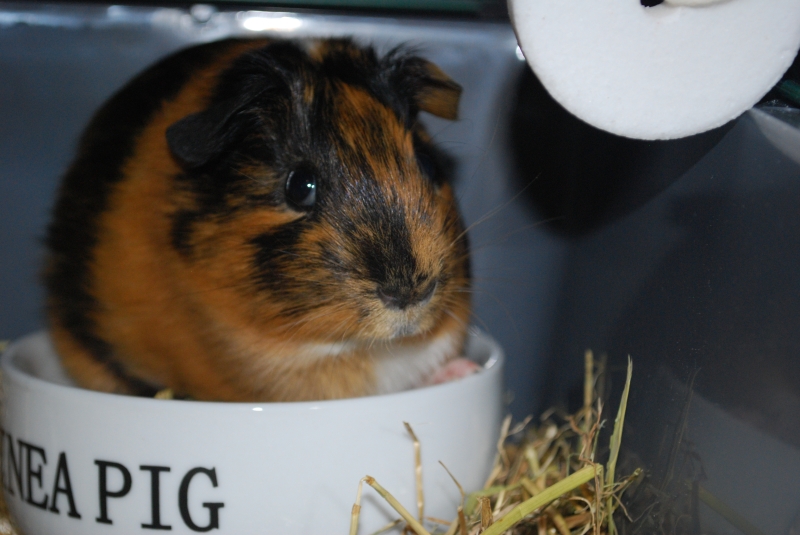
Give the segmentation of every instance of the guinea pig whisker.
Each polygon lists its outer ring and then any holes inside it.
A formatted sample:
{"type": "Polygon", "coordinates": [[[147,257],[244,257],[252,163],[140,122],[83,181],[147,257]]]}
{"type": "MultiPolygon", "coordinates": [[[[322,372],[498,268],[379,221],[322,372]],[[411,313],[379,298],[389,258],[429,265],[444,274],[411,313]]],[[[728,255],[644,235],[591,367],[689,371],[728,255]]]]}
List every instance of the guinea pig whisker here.
{"type": "Polygon", "coordinates": [[[498,298],[495,294],[486,290],[480,288],[476,288],[468,290],[460,290],[456,292],[464,294],[467,293],[471,295],[478,295],[482,296],[485,295],[493,299],[496,303],[502,307],[504,307],[502,300],[498,298]]]}
{"type": "MultiPolygon", "coordinates": [[[[470,244],[470,251],[452,259],[456,264],[470,258],[477,252],[497,247],[506,243],[516,234],[534,229],[551,222],[560,219],[560,217],[554,217],[517,228],[491,241],[480,244],[470,244]]],[[[455,245],[451,243],[450,245],[451,249],[455,245]]],[[[477,223],[472,226],[477,226],[477,223]]]]}
{"type": "Polygon", "coordinates": [[[484,289],[479,287],[473,287],[469,288],[461,288],[452,290],[453,293],[468,294],[474,295],[479,294],[483,295],[484,294],[489,295],[493,297],[491,293],[484,289]]]}
{"type": "MultiPolygon", "coordinates": [[[[320,318],[342,310],[346,310],[348,308],[342,305],[332,306],[326,307],[324,311],[312,316],[307,316],[289,325],[287,325],[284,331],[289,335],[288,342],[293,342],[302,327],[311,323],[320,318]]],[[[327,342],[334,340],[336,336],[334,333],[338,332],[341,325],[346,325],[350,321],[345,319],[326,337],[322,339],[327,342]]],[[[346,330],[342,336],[342,342],[346,338],[347,332],[346,330]]]]}
{"type": "Polygon", "coordinates": [[[488,155],[495,141],[499,127],[500,119],[500,114],[498,114],[496,118],[491,137],[490,136],[489,142],[485,147],[481,149],[477,147],[475,148],[482,151],[480,158],[474,168],[466,183],[471,185],[478,183],[474,179],[478,172],[485,162],[488,155]]]}
{"type": "MultiPolygon", "coordinates": [[[[350,327],[341,332],[343,333],[342,334],[341,343],[345,343],[347,336],[353,333],[363,334],[363,332],[358,332],[357,326],[352,324],[348,326],[350,327]]],[[[343,321],[342,324],[346,324],[349,322],[343,321]]]]}
{"type": "Polygon", "coordinates": [[[488,247],[495,246],[504,244],[508,242],[510,238],[517,234],[535,229],[552,222],[563,219],[563,215],[541,220],[530,224],[524,225],[509,231],[505,234],[492,238],[492,241],[476,245],[471,245],[472,252],[488,247]]]}
{"type": "Polygon", "coordinates": [[[480,283],[494,283],[504,285],[513,285],[515,289],[534,291],[537,287],[532,284],[526,284],[522,279],[515,277],[491,277],[477,276],[479,277],[473,277],[472,281],[478,283],[469,291],[478,292],[480,291],[485,292],[486,290],[481,287],[480,283]]]}
{"type": "MultiPolygon", "coordinates": [[[[482,289],[479,289],[475,292],[481,295],[485,295],[494,300],[498,307],[502,310],[506,317],[508,323],[512,328],[517,336],[520,337],[519,326],[509,308],[504,304],[503,300],[499,298],[493,293],[482,289]]],[[[479,319],[473,308],[470,313],[477,319],[479,319]]]]}
{"type": "Polygon", "coordinates": [[[460,326],[464,327],[468,326],[466,322],[465,322],[460,318],[455,315],[452,311],[448,309],[448,310],[445,311],[447,315],[448,315],[457,322],[460,326]]]}
{"type": "Polygon", "coordinates": [[[454,292],[457,293],[462,293],[473,294],[477,292],[477,290],[473,288],[460,288],[458,289],[451,290],[454,292]]]}
{"type": "MultiPolygon", "coordinates": [[[[474,121],[471,119],[463,119],[458,121],[452,121],[447,123],[440,129],[434,133],[430,137],[430,142],[438,145],[438,144],[444,143],[440,141],[436,141],[438,136],[442,135],[457,124],[461,126],[470,125],[474,126],[474,121]]],[[[459,143],[458,141],[453,143],[459,143]]],[[[460,143],[467,144],[462,142],[460,143]]]]}
{"type": "MultiPolygon", "coordinates": [[[[326,306],[325,309],[316,314],[304,316],[293,322],[284,325],[284,330],[288,331],[290,329],[297,327],[293,336],[299,331],[301,327],[315,321],[332,313],[344,309],[344,308],[340,303],[333,306],[326,306]]],[[[327,302],[331,302],[334,300],[329,298],[327,302]]]]}
{"type": "MultiPolygon", "coordinates": [[[[320,318],[330,315],[332,313],[333,313],[348,309],[344,306],[338,305],[334,307],[327,307],[324,311],[312,318],[307,318],[306,323],[311,323],[315,321],[320,318]]],[[[328,334],[323,340],[328,341],[333,340],[336,336],[334,333],[338,331],[341,325],[347,325],[349,322],[349,320],[345,319],[340,321],[335,330],[333,330],[334,332],[328,334]]]]}
{"type": "MultiPolygon", "coordinates": [[[[489,332],[488,326],[475,312],[470,312],[470,316],[479,323],[481,327],[484,331],[489,332]]],[[[459,318],[455,316],[453,312],[448,310],[447,313],[449,315],[454,319],[459,322],[459,324],[467,328],[470,322],[465,322],[459,318]]]]}
{"type": "Polygon", "coordinates": [[[344,344],[346,340],[348,334],[354,330],[354,326],[352,325],[348,325],[349,321],[342,321],[339,326],[340,327],[343,325],[349,327],[342,331],[342,334],[340,338],[340,343],[344,344]]]}
{"type": "Polygon", "coordinates": [[[452,247],[471,230],[481,224],[486,222],[505,209],[518,199],[533,182],[533,179],[517,193],[505,202],[488,211],[467,227],[451,242],[450,247],[452,247]]]}
{"type": "Polygon", "coordinates": [[[488,325],[477,313],[471,311],[470,316],[475,322],[479,323],[481,328],[485,331],[487,332],[491,332],[491,331],[488,325]]]}
{"type": "MultiPolygon", "coordinates": [[[[472,294],[479,293],[488,295],[497,301],[497,297],[488,292],[480,290],[463,289],[459,289],[454,291],[457,293],[468,293],[472,294]]],[[[486,331],[489,331],[487,324],[478,316],[473,307],[470,310],[470,316],[477,320],[486,331]]],[[[452,294],[443,299],[443,304],[448,305],[457,305],[458,303],[454,296],[452,294]]],[[[451,306],[446,306],[446,313],[452,315],[451,306]]],[[[497,302],[502,306],[502,303],[497,302]]]]}

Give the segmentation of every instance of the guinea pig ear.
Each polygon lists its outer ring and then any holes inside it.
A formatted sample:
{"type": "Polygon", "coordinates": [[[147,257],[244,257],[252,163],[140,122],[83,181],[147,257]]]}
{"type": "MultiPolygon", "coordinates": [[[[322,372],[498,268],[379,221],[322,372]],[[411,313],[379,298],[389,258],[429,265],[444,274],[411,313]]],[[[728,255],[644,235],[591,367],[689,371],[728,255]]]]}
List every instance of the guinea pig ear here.
{"type": "Polygon", "coordinates": [[[415,108],[449,120],[455,120],[458,116],[458,109],[462,88],[448,76],[436,65],[419,57],[414,56],[403,59],[393,81],[395,86],[405,92],[410,93],[411,102],[415,108]]]}
{"type": "Polygon", "coordinates": [[[203,111],[189,115],[169,126],[166,131],[166,138],[168,146],[175,157],[185,166],[191,169],[200,167],[215,159],[231,144],[238,139],[244,122],[236,119],[236,116],[263,91],[255,93],[242,95],[228,99],[214,105],[203,111]]]}
{"type": "Polygon", "coordinates": [[[448,77],[439,67],[432,63],[425,61],[425,70],[427,74],[423,84],[415,95],[415,101],[419,109],[440,117],[451,120],[457,119],[459,102],[462,91],[461,86],[448,77]]]}

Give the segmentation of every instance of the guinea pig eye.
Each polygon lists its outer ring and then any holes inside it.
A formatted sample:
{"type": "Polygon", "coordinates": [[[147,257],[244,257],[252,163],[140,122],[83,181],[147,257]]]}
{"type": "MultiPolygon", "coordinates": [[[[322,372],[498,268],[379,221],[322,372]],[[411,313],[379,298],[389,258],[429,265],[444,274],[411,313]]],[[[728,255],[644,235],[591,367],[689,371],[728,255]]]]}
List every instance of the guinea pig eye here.
{"type": "Polygon", "coordinates": [[[285,187],[286,200],[295,207],[301,210],[309,210],[314,204],[316,200],[316,192],[317,180],[314,172],[309,169],[301,167],[292,171],[288,176],[285,187]]]}

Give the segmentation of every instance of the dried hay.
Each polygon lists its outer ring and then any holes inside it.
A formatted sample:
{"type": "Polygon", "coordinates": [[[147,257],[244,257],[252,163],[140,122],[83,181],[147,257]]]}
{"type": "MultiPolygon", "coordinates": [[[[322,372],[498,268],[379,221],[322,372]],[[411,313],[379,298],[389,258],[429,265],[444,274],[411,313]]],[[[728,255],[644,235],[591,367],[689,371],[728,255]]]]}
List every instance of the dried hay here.
{"type": "Polygon", "coordinates": [[[629,359],[626,383],[610,441],[608,459],[604,466],[596,462],[599,432],[603,424],[603,406],[595,384],[602,370],[597,370],[591,352],[587,352],[585,359],[584,405],[577,414],[561,417],[553,409],[543,415],[539,427],[528,428],[529,419],[511,429],[510,417],[504,421],[498,443],[498,452],[491,474],[482,490],[466,495],[453,477],[462,495],[462,501],[451,522],[425,516],[422,493],[419,443],[408,423],[406,427],[414,441],[417,482],[418,513],[415,517],[372,477],[367,476],[359,482],[356,501],[353,507],[350,534],[357,535],[363,482],[373,487],[402,517],[386,527],[382,532],[404,523],[403,532],[419,535],[443,534],[448,535],[585,535],[616,535],[614,513],[618,510],[627,515],[621,500],[624,492],[643,472],[638,468],[625,478],[615,479],[633,366],[629,359]]]}
{"type": "Polygon", "coordinates": [[[3,492],[0,492],[0,535],[18,535],[18,532],[11,520],[5,501],[3,492]]]}

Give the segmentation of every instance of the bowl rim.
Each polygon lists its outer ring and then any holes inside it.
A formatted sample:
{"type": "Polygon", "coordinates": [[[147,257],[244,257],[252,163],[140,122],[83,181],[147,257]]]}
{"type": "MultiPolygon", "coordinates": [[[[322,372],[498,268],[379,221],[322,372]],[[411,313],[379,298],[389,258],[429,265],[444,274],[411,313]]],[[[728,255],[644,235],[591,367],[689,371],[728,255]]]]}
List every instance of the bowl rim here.
{"type": "Polygon", "coordinates": [[[468,333],[468,341],[474,340],[486,346],[489,353],[487,360],[478,372],[456,380],[440,384],[424,386],[404,391],[342,399],[303,401],[271,402],[239,402],[184,400],[166,400],[95,391],[76,386],[63,385],[33,375],[21,369],[16,361],[20,349],[38,341],[45,341],[51,345],[50,336],[48,330],[40,330],[21,337],[10,344],[0,356],[0,366],[3,381],[10,381],[31,390],[88,402],[93,404],[104,403],[124,403],[139,404],[143,407],[158,404],[163,410],[168,407],[197,408],[207,408],[211,407],[237,409],[246,408],[250,410],[257,407],[262,410],[317,409],[321,406],[332,408],[353,405],[371,404],[379,400],[390,403],[400,402],[411,397],[434,394],[446,395],[448,390],[467,388],[473,383],[490,380],[494,376],[502,372],[505,362],[505,355],[501,346],[494,338],[478,328],[471,327],[468,333]],[[164,405],[165,402],[173,402],[173,405],[164,405]]]}

